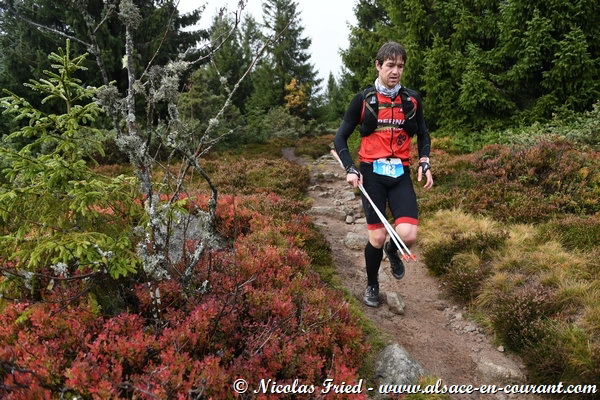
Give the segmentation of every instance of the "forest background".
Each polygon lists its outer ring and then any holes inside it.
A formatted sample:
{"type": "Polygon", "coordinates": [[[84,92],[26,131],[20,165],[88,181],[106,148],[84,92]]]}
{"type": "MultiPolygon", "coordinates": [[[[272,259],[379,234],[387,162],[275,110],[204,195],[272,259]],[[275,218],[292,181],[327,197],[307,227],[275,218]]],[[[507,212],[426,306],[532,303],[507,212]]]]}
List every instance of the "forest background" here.
{"type": "Polygon", "coordinates": [[[425,222],[422,244],[426,264],[499,340],[524,358],[534,382],[594,383],[600,375],[599,189],[598,149],[600,118],[600,5],[594,1],[423,1],[359,0],[341,75],[319,83],[307,50],[310,44],[292,0],[264,0],[263,24],[232,11],[220,12],[207,30],[185,30],[202,18],[202,10],[180,16],[174,1],[0,1],[0,86],[4,89],[0,127],[1,302],[0,361],[1,392],[9,398],[41,398],[51,393],[68,398],[233,397],[230,384],[239,376],[258,383],[261,375],[320,384],[325,377],[351,382],[366,374],[373,333],[332,275],[325,242],[306,215],[308,170],[279,160],[282,146],[314,158],[326,152],[351,96],[374,80],[373,55],[390,37],[404,44],[409,54],[403,84],[421,92],[434,150],[432,161],[439,186],[420,203],[425,222]]]}

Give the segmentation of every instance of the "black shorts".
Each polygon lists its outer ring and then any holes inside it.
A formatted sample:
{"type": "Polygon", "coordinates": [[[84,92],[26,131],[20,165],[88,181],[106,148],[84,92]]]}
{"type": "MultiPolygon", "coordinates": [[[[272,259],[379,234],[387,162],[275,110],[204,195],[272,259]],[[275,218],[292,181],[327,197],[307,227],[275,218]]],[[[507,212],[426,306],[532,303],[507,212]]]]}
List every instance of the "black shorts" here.
{"type": "MultiPolygon", "coordinates": [[[[391,211],[396,225],[400,223],[418,224],[418,212],[416,196],[410,177],[410,168],[404,165],[404,173],[400,177],[394,178],[377,174],[373,172],[373,164],[362,162],[360,165],[360,172],[363,177],[363,186],[378,209],[386,216],[386,204],[391,211]]],[[[368,229],[373,230],[385,227],[376,213],[376,212],[363,194],[361,194],[368,229]]]]}

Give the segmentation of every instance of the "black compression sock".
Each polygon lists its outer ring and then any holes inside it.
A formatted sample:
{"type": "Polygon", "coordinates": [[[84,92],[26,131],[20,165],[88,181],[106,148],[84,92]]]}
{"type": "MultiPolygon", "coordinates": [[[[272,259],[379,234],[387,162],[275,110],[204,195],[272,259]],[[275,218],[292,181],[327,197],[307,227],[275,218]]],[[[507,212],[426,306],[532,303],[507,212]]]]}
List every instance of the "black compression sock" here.
{"type": "Polygon", "coordinates": [[[383,249],[381,248],[377,249],[368,242],[365,248],[365,254],[366,268],[368,280],[368,285],[378,284],[378,273],[382,258],[383,258],[383,249]]]}

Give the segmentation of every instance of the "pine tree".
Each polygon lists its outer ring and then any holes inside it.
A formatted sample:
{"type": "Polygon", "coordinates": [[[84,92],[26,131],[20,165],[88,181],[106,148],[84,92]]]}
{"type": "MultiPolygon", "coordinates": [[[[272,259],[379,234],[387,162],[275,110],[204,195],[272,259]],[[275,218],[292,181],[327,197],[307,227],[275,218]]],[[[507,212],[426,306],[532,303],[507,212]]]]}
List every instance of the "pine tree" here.
{"type": "MultiPolygon", "coordinates": [[[[266,36],[278,36],[277,40],[268,48],[269,58],[262,66],[262,76],[267,79],[270,71],[270,79],[273,83],[275,92],[273,96],[263,97],[263,103],[259,106],[264,110],[279,105],[283,105],[286,93],[285,88],[294,78],[299,85],[306,88],[308,99],[312,97],[319,82],[314,67],[310,62],[310,56],[308,52],[311,42],[310,38],[302,36],[304,30],[297,9],[297,3],[292,0],[265,0],[263,4],[263,15],[265,32],[266,36]]],[[[255,86],[255,90],[268,85],[261,83],[255,86]]],[[[307,117],[307,113],[299,113],[302,117],[307,117]]]]}
{"type": "MultiPolygon", "coordinates": [[[[32,77],[40,77],[50,66],[47,55],[64,44],[66,36],[70,37],[73,51],[80,54],[90,50],[92,42],[91,29],[97,29],[94,35],[97,39],[101,54],[92,54],[86,64],[88,70],[83,72],[82,80],[95,87],[108,83],[104,80],[115,80],[120,89],[126,88],[127,78],[121,59],[125,53],[124,40],[124,29],[119,20],[119,2],[108,2],[100,0],[69,0],[61,2],[46,0],[8,0],[0,2],[0,47],[2,51],[0,83],[0,89],[5,88],[19,95],[25,95],[22,84],[32,77]],[[95,62],[99,57],[107,69],[107,76],[103,77],[95,62]]],[[[199,40],[206,38],[206,31],[191,31],[182,29],[198,22],[201,10],[180,17],[174,1],[156,0],[140,0],[136,2],[139,6],[141,17],[141,25],[135,34],[134,41],[138,44],[136,50],[136,61],[140,69],[144,69],[151,60],[156,64],[163,64],[177,53],[195,46],[199,40]]]]}
{"type": "Polygon", "coordinates": [[[338,84],[332,72],[329,75],[324,98],[325,105],[324,103],[323,119],[326,121],[338,126],[344,114],[348,102],[342,88],[338,84]]]}
{"type": "Polygon", "coordinates": [[[349,48],[342,56],[350,72],[345,81],[353,81],[356,90],[371,83],[374,77],[373,59],[379,47],[387,41],[394,40],[406,46],[408,57],[402,83],[421,92],[424,100],[427,123],[431,127],[449,132],[469,133],[475,130],[543,120],[560,111],[583,112],[590,109],[600,96],[600,27],[595,19],[600,12],[600,3],[593,0],[567,1],[516,0],[504,3],[493,0],[434,0],[429,2],[384,0],[360,0],[355,8],[358,24],[352,28],[349,48]]]}
{"type": "Polygon", "coordinates": [[[359,0],[355,6],[354,9],[357,20],[357,26],[351,28],[348,49],[341,52],[343,62],[347,70],[343,75],[343,79],[350,87],[352,92],[356,92],[362,88],[373,84],[375,77],[374,59],[379,48],[386,40],[381,31],[381,27],[389,24],[389,19],[384,9],[379,0],[359,0]]]}
{"type": "MultiPolygon", "coordinates": [[[[85,56],[73,57],[68,40],[65,48],[49,56],[56,72],[46,71],[45,78],[38,81],[32,80],[26,87],[45,96],[44,109],[37,108],[26,99],[8,91],[8,96],[0,99],[0,106],[8,117],[27,120],[29,124],[7,136],[7,142],[27,136],[31,142],[18,150],[0,147],[0,158],[9,165],[0,184],[0,252],[26,277],[32,278],[35,274],[52,270],[67,277],[78,273],[92,271],[100,276],[109,274],[114,278],[137,272],[140,263],[133,250],[135,238],[132,221],[142,218],[142,209],[134,200],[138,196],[133,179],[123,177],[109,178],[93,171],[86,163],[93,151],[101,151],[98,131],[95,127],[101,111],[92,98],[98,93],[95,88],[85,87],[74,75],[84,70],[85,56]],[[58,115],[47,111],[50,104],[61,111],[58,115]]],[[[0,284],[0,293],[21,280],[10,278],[0,284]]]]}

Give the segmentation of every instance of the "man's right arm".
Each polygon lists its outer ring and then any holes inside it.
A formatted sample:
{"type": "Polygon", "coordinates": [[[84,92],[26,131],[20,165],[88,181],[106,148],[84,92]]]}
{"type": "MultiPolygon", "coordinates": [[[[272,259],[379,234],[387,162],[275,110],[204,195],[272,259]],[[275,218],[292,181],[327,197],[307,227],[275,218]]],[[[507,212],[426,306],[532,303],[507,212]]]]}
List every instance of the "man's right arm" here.
{"type": "Polygon", "coordinates": [[[348,139],[354,131],[360,121],[362,110],[362,94],[358,93],[351,101],[340,126],[334,138],[334,143],[335,149],[342,162],[343,165],[347,172],[356,171],[350,152],[349,152],[347,143],[348,139]]]}

